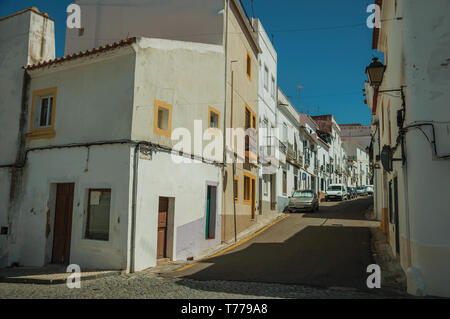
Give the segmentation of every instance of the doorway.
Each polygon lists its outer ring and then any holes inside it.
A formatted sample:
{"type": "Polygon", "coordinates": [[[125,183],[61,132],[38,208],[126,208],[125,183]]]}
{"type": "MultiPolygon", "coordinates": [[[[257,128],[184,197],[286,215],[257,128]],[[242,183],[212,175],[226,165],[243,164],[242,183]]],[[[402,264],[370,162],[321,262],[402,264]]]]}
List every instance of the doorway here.
{"type": "Polygon", "coordinates": [[[207,188],[206,214],[206,223],[205,239],[215,239],[216,235],[216,227],[217,211],[216,206],[217,208],[217,187],[208,185],[207,188]]]}
{"type": "Polygon", "coordinates": [[[61,184],[57,184],[56,193],[56,202],[55,209],[54,230],[52,256],[51,262],[55,264],[60,264],[67,265],[70,261],[70,254],[72,222],[74,191],[74,183],[63,183],[61,184]]]}
{"type": "Polygon", "coordinates": [[[165,197],[159,197],[158,219],[157,242],[157,259],[167,258],[167,242],[168,222],[169,198],[165,197]]]}

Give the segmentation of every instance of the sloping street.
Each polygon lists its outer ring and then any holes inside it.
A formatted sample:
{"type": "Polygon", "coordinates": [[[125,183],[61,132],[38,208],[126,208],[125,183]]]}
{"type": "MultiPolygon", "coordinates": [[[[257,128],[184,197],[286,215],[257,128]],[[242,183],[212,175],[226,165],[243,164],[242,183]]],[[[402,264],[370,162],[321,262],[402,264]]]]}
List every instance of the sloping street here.
{"type": "Polygon", "coordinates": [[[219,256],[202,261],[184,270],[174,272],[169,276],[182,277],[197,280],[225,280],[255,282],[264,282],[315,286],[322,287],[348,287],[366,290],[367,266],[374,263],[371,253],[370,242],[370,227],[377,226],[378,222],[368,221],[364,215],[372,202],[372,198],[359,198],[350,201],[322,203],[319,213],[294,213],[256,237],[233,249],[219,256]]]}

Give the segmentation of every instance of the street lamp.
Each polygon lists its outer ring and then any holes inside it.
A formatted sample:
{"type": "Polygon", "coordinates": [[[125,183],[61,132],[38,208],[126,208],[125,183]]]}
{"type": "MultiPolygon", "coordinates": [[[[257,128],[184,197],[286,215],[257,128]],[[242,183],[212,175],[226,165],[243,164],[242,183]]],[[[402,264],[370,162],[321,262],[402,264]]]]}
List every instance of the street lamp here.
{"type": "Polygon", "coordinates": [[[366,68],[366,73],[368,77],[370,85],[373,87],[376,86],[380,86],[383,80],[384,73],[386,69],[386,66],[381,63],[378,58],[374,57],[371,64],[367,67],[366,68]]]}

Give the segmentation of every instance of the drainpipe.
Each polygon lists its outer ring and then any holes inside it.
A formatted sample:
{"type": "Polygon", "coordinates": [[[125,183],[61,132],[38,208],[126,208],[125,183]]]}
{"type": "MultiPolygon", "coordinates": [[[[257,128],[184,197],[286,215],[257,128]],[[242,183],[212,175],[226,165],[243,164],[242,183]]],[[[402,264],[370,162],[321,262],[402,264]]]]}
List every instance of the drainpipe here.
{"type": "Polygon", "coordinates": [[[136,234],[135,236],[136,228],[136,206],[137,198],[138,176],[138,167],[139,161],[140,147],[141,143],[137,143],[134,148],[133,171],[132,199],[131,233],[130,262],[130,273],[135,273],[135,248],[136,234]]]}
{"type": "MultiPolygon", "coordinates": [[[[223,215],[225,212],[225,195],[226,185],[224,184],[226,172],[226,126],[227,104],[227,80],[228,78],[227,73],[228,49],[228,45],[229,13],[229,0],[226,0],[226,7],[225,14],[226,18],[225,33],[225,43],[224,47],[225,53],[225,61],[224,65],[225,69],[224,86],[225,91],[224,92],[224,105],[223,128],[223,163],[224,165],[222,169],[222,192],[223,196],[222,199],[223,215]]],[[[222,229],[225,230],[225,226],[224,223],[222,229]]],[[[222,223],[226,220],[224,219],[226,218],[222,219],[222,223]]],[[[223,233],[222,238],[225,238],[223,233]]],[[[233,179],[234,182],[234,176],[233,179]]],[[[234,189],[234,184],[233,187],[234,189]]]]}

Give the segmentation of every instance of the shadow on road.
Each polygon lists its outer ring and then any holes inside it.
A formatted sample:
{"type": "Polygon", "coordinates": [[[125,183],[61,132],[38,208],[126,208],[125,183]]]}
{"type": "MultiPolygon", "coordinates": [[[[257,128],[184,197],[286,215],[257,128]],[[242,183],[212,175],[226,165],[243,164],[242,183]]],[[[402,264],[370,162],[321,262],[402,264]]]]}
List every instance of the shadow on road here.
{"type": "Polygon", "coordinates": [[[197,280],[216,280],[275,283],[305,285],[320,287],[351,287],[361,289],[366,289],[366,267],[374,262],[370,252],[370,232],[368,228],[358,227],[330,227],[308,226],[283,243],[254,243],[244,249],[209,259],[203,262],[210,266],[199,271],[191,273],[187,270],[182,277],[197,280]]]}
{"type": "Polygon", "coordinates": [[[367,210],[369,206],[373,203],[373,197],[358,197],[358,198],[351,200],[339,202],[322,202],[320,205],[320,209],[318,212],[310,213],[309,212],[305,213],[304,217],[311,218],[339,219],[354,220],[368,220],[364,214],[367,210]]]}

